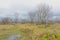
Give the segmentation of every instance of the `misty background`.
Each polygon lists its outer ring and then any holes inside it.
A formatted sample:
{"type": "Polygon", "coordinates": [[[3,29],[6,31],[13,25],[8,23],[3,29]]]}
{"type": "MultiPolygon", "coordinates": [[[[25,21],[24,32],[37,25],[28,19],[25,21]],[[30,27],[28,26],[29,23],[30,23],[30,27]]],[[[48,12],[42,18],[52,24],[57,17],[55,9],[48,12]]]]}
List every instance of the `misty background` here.
{"type": "Polygon", "coordinates": [[[37,6],[38,5],[42,3],[45,3],[49,5],[52,9],[53,13],[53,18],[52,16],[51,20],[56,20],[57,18],[59,22],[60,21],[59,17],[60,19],[60,0],[0,0],[0,18],[7,17],[9,17],[14,18],[14,14],[17,13],[18,13],[20,19],[28,19],[28,15],[29,11],[30,11],[34,10],[37,6]]]}

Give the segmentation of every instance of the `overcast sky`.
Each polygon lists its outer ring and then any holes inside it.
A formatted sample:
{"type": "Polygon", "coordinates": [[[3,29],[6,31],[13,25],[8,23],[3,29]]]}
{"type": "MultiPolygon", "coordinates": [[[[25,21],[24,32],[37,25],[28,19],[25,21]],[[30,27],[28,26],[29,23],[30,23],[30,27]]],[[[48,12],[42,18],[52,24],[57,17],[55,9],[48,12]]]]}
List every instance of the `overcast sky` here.
{"type": "MultiPolygon", "coordinates": [[[[53,9],[52,9],[55,14],[58,15],[59,15],[60,11],[60,0],[0,0],[0,16],[4,16],[9,15],[7,16],[12,15],[13,15],[14,12],[18,12],[19,13],[23,16],[27,13],[29,13],[27,12],[35,8],[38,4],[45,3],[51,6],[53,9]]],[[[56,17],[55,15],[54,17],[56,17]]]]}

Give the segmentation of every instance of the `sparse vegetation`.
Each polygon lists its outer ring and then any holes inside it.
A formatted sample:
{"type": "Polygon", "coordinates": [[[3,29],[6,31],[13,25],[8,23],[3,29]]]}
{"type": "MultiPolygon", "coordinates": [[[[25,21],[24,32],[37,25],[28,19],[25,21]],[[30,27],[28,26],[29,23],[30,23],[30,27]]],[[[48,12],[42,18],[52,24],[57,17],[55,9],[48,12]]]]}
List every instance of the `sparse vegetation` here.
{"type": "MultiPolygon", "coordinates": [[[[47,32],[48,35],[46,35],[46,31],[45,27],[40,27],[42,28],[36,27],[39,26],[34,24],[30,26],[28,25],[30,24],[18,24],[17,27],[14,27],[14,25],[0,25],[0,40],[4,40],[11,34],[21,34],[23,36],[19,39],[19,37],[17,40],[60,40],[60,28],[59,30],[60,26],[59,28],[60,25],[56,24],[55,23],[55,28],[57,32],[56,36],[55,38],[54,31],[52,28],[53,27],[47,27],[48,31],[48,34],[47,32]],[[58,25],[58,26],[57,27],[57,25],[58,25]]],[[[54,25],[49,25],[52,26],[54,25]]]]}

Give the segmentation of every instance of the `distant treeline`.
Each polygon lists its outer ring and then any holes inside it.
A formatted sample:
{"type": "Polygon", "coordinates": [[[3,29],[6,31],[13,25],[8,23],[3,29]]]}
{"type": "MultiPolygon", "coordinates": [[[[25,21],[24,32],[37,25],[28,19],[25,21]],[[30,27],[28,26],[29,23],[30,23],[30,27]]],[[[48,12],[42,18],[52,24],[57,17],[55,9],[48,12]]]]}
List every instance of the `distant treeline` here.
{"type": "Polygon", "coordinates": [[[60,22],[58,21],[53,21],[48,19],[51,18],[52,18],[53,14],[53,13],[50,6],[46,4],[41,4],[39,5],[34,9],[28,12],[28,18],[26,19],[22,19],[20,22],[18,13],[15,13],[14,18],[15,16],[14,20],[12,17],[12,19],[8,17],[5,17],[0,20],[0,24],[10,24],[23,23],[31,23],[32,24],[33,23],[40,24],[53,23],[60,22]]]}
{"type": "Polygon", "coordinates": [[[60,23],[60,21],[54,21],[50,20],[46,22],[47,21],[42,21],[38,22],[40,21],[34,19],[31,23],[31,20],[29,19],[25,20],[27,19],[18,20],[20,19],[12,19],[8,17],[5,17],[0,20],[0,24],[15,24],[19,23],[23,24],[27,23],[26,24],[28,23],[33,24],[40,24],[51,23],[60,23]]]}

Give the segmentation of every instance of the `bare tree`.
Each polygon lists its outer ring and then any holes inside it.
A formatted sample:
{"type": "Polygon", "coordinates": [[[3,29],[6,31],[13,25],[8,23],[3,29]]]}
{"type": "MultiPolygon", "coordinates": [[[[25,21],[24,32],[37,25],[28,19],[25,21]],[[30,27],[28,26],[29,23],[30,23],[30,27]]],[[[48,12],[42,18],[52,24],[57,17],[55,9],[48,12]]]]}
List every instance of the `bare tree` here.
{"type": "Polygon", "coordinates": [[[36,14],[35,11],[32,11],[28,13],[29,19],[30,17],[30,22],[33,23],[34,23],[34,19],[36,14]]]}
{"type": "Polygon", "coordinates": [[[4,17],[2,20],[2,24],[8,24],[12,22],[12,20],[8,17],[4,17]]]}
{"type": "Polygon", "coordinates": [[[45,23],[45,25],[48,21],[50,16],[51,17],[52,16],[51,9],[49,6],[50,5],[42,4],[37,7],[37,12],[36,10],[37,13],[38,23],[45,23]]]}
{"type": "Polygon", "coordinates": [[[23,24],[27,23],[27,20],[25,19],[20,19],[22,20],[21,23],[23,24]]]}
{"type": "Polygon", "coordinates": [[[14,20],[16,24],[17,22],[18,24],[18,20],[19,14],[17,13],[14,14],[15,18],[14,20]]]}

